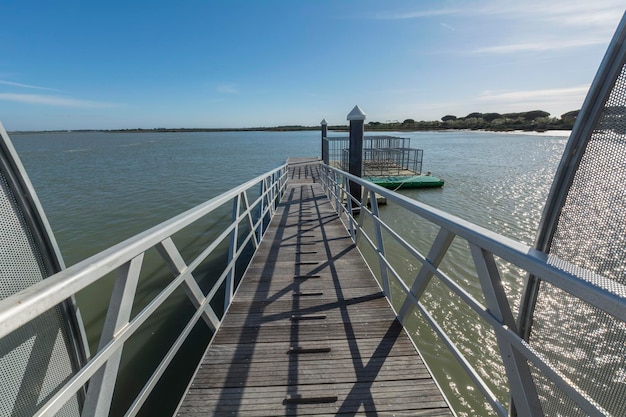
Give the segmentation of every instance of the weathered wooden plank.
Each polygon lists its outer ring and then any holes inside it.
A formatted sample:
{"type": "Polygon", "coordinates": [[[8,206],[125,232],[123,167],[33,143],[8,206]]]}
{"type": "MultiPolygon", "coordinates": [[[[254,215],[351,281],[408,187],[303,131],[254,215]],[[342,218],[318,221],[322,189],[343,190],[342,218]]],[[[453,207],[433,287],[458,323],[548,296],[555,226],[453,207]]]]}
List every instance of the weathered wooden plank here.
{"type": "MultiPolygon", "coordinates": [[[[427,379],[418,380],[413,384],[408,385],[403,381],[388,381],[369,383],[362,382],[338,384],[327,384],[309,385],[303,387],[303,392],[314,394],[332,391],[340,395],[347,395],[350,393],[369,394],[375,391],[383,392],[386,399],[395,394],[399,394],[403,397],[413,394],[418,394],[421,396],[433,396],[439,393],[438,389],[432,386],[427,379]]],[[[277,393],[284,395],[287,391],[287,387],[283,386],[284,391],[274,386],[268,387],[263,386],[259,387],[221,387],[216,389],[198,388],[192,388],[189,393],[193,400],[206,396],[209,400],[213,400],[219,396],[231,398],[243,397],[261,400],[277,393]]],[[[407,402],[412,401],[407,398],[407,402]]]]}
{"type": "MultiPolygon", "coordinates": [[[[442,406],[441,395],[437,388],[433,388],[425,381],[417,384],[413,387],[408,387],[400,381],[390,381],[387,385],[359,382],[355,383],[314,385],[305,386],[300,392],[303,397],[314,398],[321,398],[333,395],[337,396],[336,409],[350,405],[354,410],[355,405],[365,402],[376,404],[378,410],[421,410],[442,406]]],[[[184,405],[196,408],[236,405],[239,412],[250,411],[257,409],[274,410],[283,404],[284,399],[288,394],[288,386],[279,387],[264,387],[209,389],[191,389],[189,393],[189,401],[184,405]]]]}
{"type": "Polygon", "coordinates": [[[346,319],[364,321],[367,325],[372,325],[376,322],[387,323],[384,317],[373,317],[365,311],[355,312],[347,312],[332,310],[328,310],[323,307],[321,309],[309,308],[305,308],[295,309],[289,312],[285,312],[272,314],[270,311],[264,311],[263,315],[260,314],[255,317],[251,317],[247,312],[238,313],[234,312],[229,312],[230,320],[221,327],[254,327],[252,328],[278,326],[282,327],[286,325],[285,321],[300,321],[299,325],[304,325],[333,324],[344,323],[346,319]],[[315,320],[318,322],[312,323],[302,323],[309,320],[315,320]]]}
{"type": "Polygon", "coordinates": [[[178,412],[179,416],[234,415],[250,416],[333,415],[452,416],[444,399],[406,334],[392,312],[378,285],[316,181],[319,175],[317,161],[312,166],[310,160],[296,160],[290,168],[291,184],[263,241],[248,269],[223,322],[201,364],[178,412]]]}
{"type": "MultiPolygon", "coordinates": [[[[390,309],[386,300],[381,292],[366,292],[361,295],[351,298],[337,299],[338,295],[333,289],[323,288],[316,288],[322,290],[326,294],[335,294],[334,298],[330,300],[312,297],[298,298],[294,299],[293,294],[293,289],[291,288],[286,293],[292,297],[285,299],[275,299],[271,300],[263,299],[259,300],[247,299],[245,303],[240,300],[232,304],[229,313],[237,314],[255,312],[267,312],[271,314],[278,312],[288,312],[294,310],[326,311],[330,313],[333,312],[342,312],[358,314],[361,313],[375,317],[381,317],[393,320],[394,316],[390,309]],[[378,308],[383,309],[379,315],[373,316],[371,313],[371,308],[378,308]]],[[[315,289],[316,282],[306,288],[300,288],[311,290],[315,289]]],[[[232,320],[230,317],[226,317],[225,322],[232,320]]]]}
{"type": "Polygon", "coordinates": [[[328,272],[322,268],[301,268],[290,271],[275,270],[273,278],[269,267],[258,275],[252,275],[257,271],[248,271],[251,277],[246,286],[238,291],[242,292],[251,291],[266,292],[269,297],[278,291],[282,290],[286,287],[291,287],[302,283],[302,281],[295,282],[298,279],[305,279],[309,277],[314,277],[321,280],[315,283],[325,287],[336,290],[342,288],[350,289],[355,288],[367,288],[376,292],[376,288],[372,287],[376,283],[367,282],[365,274],[367,272],[371,276],[367,279],[372,280],[370,271],[353,270],[350,279],[345,282],[341,282],[339,278],[333,273],[328,272]]]}
{"type": "Polygon", "coordinates": [[[314,391],[303,391],[300,395],[309,399],[335,397],[337,401],[300,404],[296,407],[291,404],[286,404],[284,400],[289,394],[267,391],[251,395],[245,394],[242,398],[239,393],[215,392],[213,397],[209,401],[205,401],[206,391],[190,394],[190,401],[184,406],[197,412],[204,409],[212,410],[219,409],[220,414],[230,412],[246,415],[317,415],[321,413],[344,414],[356,414],[367,411],[370,415],[379,415],[386,412],[407,413],[406,415],[449,415],[449,411],[445,414],[440,414],[440,409],[445,409],[446,405],[441,399],[441,394],[435,389],[417,393],[409,391],[386,391],[382,394],[372,395],[372,388],[366,384],[343,384],[338,386],[323,386],[314,391]]]}
{"type": "Polygon", "coordinates": [[[426,369],[410,372],[400,365],[387,369],[357,372],[351,372],[347,367],[338,369],[322,368],[327,373],[323,374],[318,373],[314,370],[301,367],[280,367],[272,371],[252,369],[228,369],[226,373],[199,373],[194,380],[194,387],[200,385],[214,388],[247,386],[284,386],[289,385],[297,389],[303,389],[305,385],[344,383],[383,381],[404,381],[408,384],[417,379],[429,379],[430,376],[426,369]]]}
{"type": "Polygon", "coordinates": [[[293,341],[294,339],[302,341],[315,341],[332,340],[340,337],[348,339],[356,339],[365,338],[382,339],[386,334],[396,332],[394,327],[399,325],[393,325],[387,328],[373,325],[377,322],[370,323],[352,323],[346,332],[345,324],[319,324],[309,325],[299,324],[297,333],[293,332],[290,322],[289,327],[279,326],[270,326],[266,327],[260,326],[253,326],[241,328],[233,327],[225,327],[216,335],[215,341],[220,344],[224,340],[231,340],[235,343],[257,343],[276,342],[280,341],[289,342],[293,341]]]}
{"type": "MultiPolygon", "coordinates": [[[[380,341],[372,339],[353,339],[352,341],[344,340],[333,340],[317,343],[300,343],[299,346],[312,348],[321,347],[330,348],[330,352],[322,352],[314,354],[300,355],[299,361],[312,360],[324,360],[338,358],[348,359],[357,355],[367,362],[370,358],[384,356],[388,357],[397,356],[410,356],[414,357],[415,353],[413,346],[406,344],[395,343],[395,341],[387,339],[380,341]]],[[[203,363],[234,363],[254,360],[256,362],[274,362],[280,359],[281,355],[287,356],[291,346],[285,348],[285,344],[281,342],[276,343],[254,344],[222,344],[214,343],[203,359],[203,363]]]]}

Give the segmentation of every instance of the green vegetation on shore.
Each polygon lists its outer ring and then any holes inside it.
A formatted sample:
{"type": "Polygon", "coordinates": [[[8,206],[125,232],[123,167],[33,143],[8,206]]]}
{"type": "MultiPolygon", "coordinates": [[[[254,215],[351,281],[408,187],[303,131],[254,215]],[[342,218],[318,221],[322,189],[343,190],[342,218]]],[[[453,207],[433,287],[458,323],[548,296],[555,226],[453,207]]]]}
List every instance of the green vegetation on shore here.
{"type": "Polygon", "coordinates": [[[459,117],[452,115],[443,116],[440,121],[416,121],[412,119],[407,119],[402,122],[397,121],[384,123],[372,122],[367,123],[366,130],[383,130],[406,131],[437,130],[462,129],[501,131],[512,131],[516,130],[531,131],[562,130],[571,130],[579,111],[571,111],[564,114],[559,118],[550,117],[550,113],[540,110],[535,110],[524,112],[499,114],[501,113],[485,113],[473,112],[464,117],[459,117]]]}
{"type": "MultiPolygon", "coordinates": [[[[407,119],[401,122],[397,121],[384,122],[371,121],[366,124],[365,131],[415,131],[448,130],[452,129],[469,130],[511,131],[516,130],[532,131],[561,130],[571,130],[580,110],[571,111],[564,114],[559,118],[550,117],[550,113],[540,110],[534,110],[525,112],[499,114],[501,113],[485,113],[473,112],[464,117],[459,117],[452,115],[447,115],[436,121],[416,121],[412,119],[407,119]]],[[[285,125],[287,126],[240,128],[159,128],[145,129],[141,128],[131,129],[92,129],[70,130],[74,132],[150,133],[159,132],[205,132],[252,131],[290,131],[319,130],[320,126],[285,125]]],[[[349,129],[347,125],[328,126],[328,130],[345,131],[349,129]]],[[[43,131],[50,133],[68,132],[68,130],[56,130],[54,131],[43,131]]],[[[12,133],[30,133],[25,131],[17,131],[12,133]]]]}

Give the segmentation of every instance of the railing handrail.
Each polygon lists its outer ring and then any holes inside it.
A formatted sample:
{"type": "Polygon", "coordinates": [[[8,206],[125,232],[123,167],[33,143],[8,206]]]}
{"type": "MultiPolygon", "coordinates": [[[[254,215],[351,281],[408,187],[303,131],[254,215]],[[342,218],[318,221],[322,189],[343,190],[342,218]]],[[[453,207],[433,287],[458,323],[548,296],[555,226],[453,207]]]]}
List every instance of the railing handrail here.
{"type": "Polygon", "coordinates": [[[476,244],[497,256],[539,276],[544,280],[560,288],[621,320],[626,322],[626,298],[619,294],[626,294],[626,286],[615,281],[579,267],[552,255],[548,255],[525,244],[453,215],[367,181],[334,167],[324,166],[331,170],[335,171],[351,181],[355,182],[394,203],[404,208],[468,241],[476,244]]]}
{"type": "Polygon", "coordinates": [[[388,274],[392,276],[406,297],[400,311],[395,312],[402,323],[410,309],[416,308],[443,341],[498,414],[508,416],[506,408],[496,397],[454,342],[421,303],[420,298],[431,277],[437,277],[494,330],[500,354],[509,382],[509,390],[520,415],[543,415],[528,363],[532,363],[561,389],[589,415],[605,415],[605,411],[540,355],[518,333],[516,324],[502,287],[502,282],[494,256],[509,262],[602,310],[626,323],[626,286],[553,256],[549,256],[526,245],[450,214],[376,185],[334,167],[322,164],[321,179],[327,194],[355,242],[362,238],[376,253],[380,266],[381,286],[394,311],[388,274]],[[427,255],[423,255],[380,218],[375,194],[440,227],[439,232],[427,255]],[[438,267],[455,236],[465,239],[469,244],[477,275],[487,306],[483,305],[438,267]],[[383,229],[423,265],[410,289],[385,256],[382,234],[383,229]],[[349,181],[360,185],[364,192],[360,200],[350,194],[349,181]],[[372,218],[375,237],[371,237],[363,227],[364,216],[372,218]]]}
{"type": "Polygon", "coordinates": [[[86,382],[90,381],[83,415],[96,416],[108,414],[122,349],[125,343],[157,308],[178,288],[183,286],[196,311],[126,413],[129,417],[135,415],[197,321],[202,317],[211,330],[215,331],[221,323],[209,304],[220,286],[226,281],[225,310],[232,298],[235,262],[247,244],[252,241],[256,249],[266,229],[266,216],[272,216],[287,184],[287,164],[284,164],[172,218],[115,245],[0,301],[0,339],[114,271],[118,273],[98,348],[82,367],[39,410],[35,416],[54,415],[86,382]],[[232,222],[193,260],[186,264],[171,237],[181,230],[226,204],[233,200],[232,222]],[[144,254],[153,247],[157,250],[173,274],[172,280],[139,312],[131,319],[130,315],[144,254]],[[231,237],[228,263],[208,294],[204,294],[193,278],[192,272],[225,238],[231,237]],[[240,244],[237,239],[239,223],[247,221],[250,231],[240,244]],[[247,192],[260,184],[261,188],[257,199],[249,203],[247,192]],[[253,222],[253,209],[258,216],[253,222]],[[105,368],[107,362],[113,365],[105,368]]]}
{"type": "Polygon", "coordinates": [[[242,192],[259,183],[270,173],[278,172],[286,167],[286,164],[259,176],[176,216],[83,260],[44,280],[0,301],[0,339],[9,333],[88,286],[106,274],[115,270],[125,263],[154,246],[165,239],[234,198],[242,192]],[[96,272],[97,276],[90,276],[96,272]]]}

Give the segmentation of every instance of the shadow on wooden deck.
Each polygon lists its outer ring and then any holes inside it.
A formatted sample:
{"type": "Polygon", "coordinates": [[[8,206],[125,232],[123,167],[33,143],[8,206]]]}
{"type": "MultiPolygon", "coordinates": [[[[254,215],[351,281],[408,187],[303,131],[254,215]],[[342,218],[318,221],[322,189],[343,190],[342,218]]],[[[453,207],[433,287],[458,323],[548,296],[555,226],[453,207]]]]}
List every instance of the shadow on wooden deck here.
{"type": "Polygon", "coordinates": [[[318,184],[300,184],[289,188],[256,255],[248,269],[225,319],[204,359],[179,410],[180,416],[211,415],[271,416],[276,415],[452,415],[439,391],[388,304],[376,282],[318,184]]]}

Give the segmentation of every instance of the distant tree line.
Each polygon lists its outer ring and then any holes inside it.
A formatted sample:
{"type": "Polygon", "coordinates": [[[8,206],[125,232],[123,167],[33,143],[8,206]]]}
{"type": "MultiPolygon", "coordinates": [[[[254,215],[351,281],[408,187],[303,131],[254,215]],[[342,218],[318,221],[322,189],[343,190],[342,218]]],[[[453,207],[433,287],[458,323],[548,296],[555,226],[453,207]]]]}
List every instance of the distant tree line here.
{"type": "MultiPolygon", "coordinates": [[[[519,113],[487,113],[473,112],[463,117],[458,117],[454,115],[445,115],[440,120],[432,121],[417,121],[413,119],[406,119],[402,121],[381,122],[373,121],[367,123],[366,131],[411,131],[461,129],[500,131],[511,131],[515,130],[532,131],[561,130],[571,130],[580,110],[570,111],[563,114],[558,118],[550,117],[550,113],[540,110],[533,110],[519,113]]],[[[94,131],[134,133],[169,132],[214,132],[237,131],[286,131],[319,130],[321,126],[284,125],[271,127],[227,128],[138,128],[132,129],[80,130],[73,131],[89,132],[94,131]]],[[[626,106],[613,106],[603,110],[604,118],[603,120],[608,129],[614,130],[625,124],[621,121],[626,117],[626,106]]],[[[348,131],[348,125],[327,126],[329,130],[342,131],[348,131]]],[[[58,132],[65,133],[69,131],[48,130],[43,132],[54,133],[58,132]]],[[[27,131],[14,131],[10,133],[30,133],[27,131]]]]}
{"type": "MultiPolygon", "coordinates": [[[[550,117],[550,113],[542,110],[533,110],[524,112],[512,113],[487,113],[473,112],[464,117],[458,117],[454,115],[446,115],[436,121],[417,121],[413,119],[406,119],[402,122],[396,121],[383,123],[374,121],[367,123],[366,130],[383,130],[406,131],[459,129],[502,131],[522,130],[526,131],[571,130],[580,110],[571,111],[563,114],[559,118],[550,117]]],[[[346,126],[331,126],[332,130],[345,130],[346,126]]]]}

